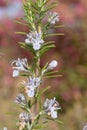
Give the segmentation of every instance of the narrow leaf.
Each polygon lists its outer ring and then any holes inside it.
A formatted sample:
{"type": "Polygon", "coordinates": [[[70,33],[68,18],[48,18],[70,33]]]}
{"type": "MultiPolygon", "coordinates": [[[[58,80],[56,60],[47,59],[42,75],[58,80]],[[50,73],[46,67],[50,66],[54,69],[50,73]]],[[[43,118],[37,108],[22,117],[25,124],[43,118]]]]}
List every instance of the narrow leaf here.
{"type": "Polygon", "coordinates": [[[44,78],[53,78],[58,77],[62,77],[62,75],[58,75],[46,76],[46,74],[44,78]]]}
{"type": "Polygon", "coordinates": [[[47,117],[46,119],[57,122],[58,123],[64,124],[63,123],[63,122],[59,120],[55,119],[54,119],[47,117]]]}
{"type": "Polygon", "coordinates": [[[24,32],[15,32],[16,34],[20,34],[25,35],[28,33],[24,32]]]}
{"type": "Polygon", "coordinates": [[[64,25],[56,25],[58,26],[54,26],[54,28],[58,28],[65,27],[64,25]]]}
{"type": "Polygon", "coordinates": [[[49,34],[45,36],[53,36],[64,35],[64,33],[57,33],[55,34],[49,34]]]}
{"type": "Polygon", "coordinates": [[[27,24],[26,24],[20,21],[15,20],[14,22],[19,23],[17,24],[21,24],[27,26],[29,25],[27,24]]]}
{"type": "Polygon", "coordinates": [[[47,75],[58,73],[60,71],[50,71],[48,72],[44,73],[47,75]]]}

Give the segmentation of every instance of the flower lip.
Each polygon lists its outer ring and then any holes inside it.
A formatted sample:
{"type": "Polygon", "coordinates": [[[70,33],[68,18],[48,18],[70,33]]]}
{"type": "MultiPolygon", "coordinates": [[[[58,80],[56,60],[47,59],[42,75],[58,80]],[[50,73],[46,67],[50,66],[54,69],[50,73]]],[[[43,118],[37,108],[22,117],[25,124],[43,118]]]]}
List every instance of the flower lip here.
{"type": "Polygon", "coordinates": [[[13,75],[11,76],[15,77],[19,76],[19,71],[18,70],[14,70],[13,73],[13,75]]]}

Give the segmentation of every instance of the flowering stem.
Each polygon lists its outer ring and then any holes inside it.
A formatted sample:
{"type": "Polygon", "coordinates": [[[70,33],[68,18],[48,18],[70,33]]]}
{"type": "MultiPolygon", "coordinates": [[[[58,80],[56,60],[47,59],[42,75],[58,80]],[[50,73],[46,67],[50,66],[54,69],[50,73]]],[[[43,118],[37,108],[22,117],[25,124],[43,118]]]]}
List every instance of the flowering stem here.
{"type": "Polygon", "coordinates": [[[36,114],[36,116],[33,123],[32,122],[31,128],[32,130],[34,126],[38,123],[41,113],[40,111],[37,116],[36,114]]]}
{"type": "MultiPolygon", "coordinates": [[[[39,75],[39,73],[40,61],[39,50],[36,54],[37,58],[36,67],[36,77],[40,76],[39,75]]],[[[36,115],[37,107],[37,97],[35,96],[34,95],[35,100],[34,104],[35,102],[34,111],[36,115]]],[[[37,90],[36,88],[36,92],[37,94],[37,90]]]]}
{"type": "MultiPolygon", "coordinates": [[[[45,19],[47,16],[47,12],[53,8],[54,7],[54,3],[53,1],[49,7],[47,7],[48,3],[51,0],[23,0],[24,4],[23,6],[24,8],[25,13],[25,17],[24,17],[30,30],[29,34],[27,34],[27,39],[25,39],[25,42],[19,42],[19,43],[24,49],[28,49],[33,53],[34,59],[34,63],[29,66],[26,58],[24,59],[17,58],[19,59],[17,60],[15,60],[11,63],[14,64],[13,71],[13,77],[21,76],[19,75],[25,76],[28,78],[28,82],[26,83],[24,80],[23,85],[23,86],[25,90],[25,94],[29,97],[34,99],[29,99],[28,102],[25,95],[21,94],[16,98],[16,103],[20,104],[22,109],[26,112],[22,112],[19,116],[19,130],[35,130],[41,128],[43,128],[44,125],[41,118],[45,119],[45,115],[50,116],[54,119],[57,118],[57,114],[56,110],[60,109],[59,104],[55,99],[55,97],[52,99],[51,100],[47,99],[42,107],[42,101],[41,97],[44,92],[50,88],[48,87],[46,88],[41,91],[38,89],[41,83],[43,77],[44,78],[51,78],[61,76],[56,73],[59,71],[52,71],[57,65],[57,61],[53,60],[52,62],[48,63],[45,64],[43,68],[40,68],[40,59],[43,54],[50,49],[55,47],[55,45],[53,45],[54,41],[47,42],[46,43],[44,39],[48,36],[62,35],[64,35],[60,33],[56,34],[49,34],[49,30],[52,26],[50,25],[54,25],[59,19],[58,20],[59,16],[55,12],[53,13],[49,13],[52,15],[48,16],[46,24],[43,24],[45,19]],[[39,109],[37,112],[37,104],[38,102],[39,109]],[[34,111],[34,114],[32,114],[32,107],[34,111]],[[41,120],[42,123],[40,123],[40,118],[41,120]],[[46,17],[45,16],[46,13],[46,17]]],[[[18,33],[23,35],[27,33],[24,32],[18,32],[18,33]]],[[[49,120],[51,119],[50,117],[49,120]]]]}
{"type": "Polygon", "coordinates": [[[39,50],[36,54],[37,59],[36,68],[36,75],[38,78],[39,73],[40,61],[39,50]]]}
{"type": "MultiPolygon", "coordinates": [[[[38,78],[40,71],[39,73],[40,63],[40,55],[39,51],[37,51],[36,56],[37,60],[36,67],[36,75],[38,78]]],[[[37,106],[37,97],[35,97],[35,104],[34,111],[36,115],[36,111],[37,109],[36,110],[37,106]]],[[[38,28],[38,33],[41,34],[41,25],[39,25],[38,28]]],[[[36,91],[37,93],[37,88],[36,91]]]]}

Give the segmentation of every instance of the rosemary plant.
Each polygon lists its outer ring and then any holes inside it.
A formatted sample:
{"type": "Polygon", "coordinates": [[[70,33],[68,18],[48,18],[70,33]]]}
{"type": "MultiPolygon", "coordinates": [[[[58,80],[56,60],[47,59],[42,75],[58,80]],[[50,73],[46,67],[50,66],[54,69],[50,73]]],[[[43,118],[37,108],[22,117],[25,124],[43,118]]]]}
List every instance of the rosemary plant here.
{"type": "Polygon", "coordinates": [[[50,120],[58,122],[60,122],[57,118],[57,110],[61,109],[61,108],[58,102],[55,97],[52,99],[46,99],[45,101],[41,100],[42,98],[43,93],[47,91],[50,88],[48,87],[40,89],[41,85],[43,81],[43,77],[44,78],[56,77],[60,75],[58,75],[58,71],[55,71],[54,68],[57,67],[58,63],[56,60],[54,60],[45,64],[43,67],[40,67],[40,62],[42,55],[44,55],[46,51],[48,51],[50,49],[55,47],[54,42],[54,41],[45,42],[48,36],[57,35],[62,35],[60,34],[49,34],[50,30],[50,29],[54,29],[54,27],[59,27],[55,25],[57,21],[58,23],[59,21],[59,15],[55,12],[50,11],[58,4],[55,2],[53,2],[49,0],[23,0],[24,17],[21,22],[20,18],[17,22],[25,26],[29,29],[29,32],[28,33],[24,32],[16,32],[19,34],[24,34],[25,36],[25,41],[19,43],[23,49],[28,50],[33,53],[33,63],[28,63],[28,60],[25,58],[14,60],[12,63],[13,73],[13,77],[22,76],[26,77],[26,81],[23,81],[22,84],[23,92],[19,93],[16,97],[15,101],[23,111],[19,115],[19,120],[17,124],[19,128],[19,130],[29,130],[44,129],[42,128],[46,127],[46,123],[50,120]]]}

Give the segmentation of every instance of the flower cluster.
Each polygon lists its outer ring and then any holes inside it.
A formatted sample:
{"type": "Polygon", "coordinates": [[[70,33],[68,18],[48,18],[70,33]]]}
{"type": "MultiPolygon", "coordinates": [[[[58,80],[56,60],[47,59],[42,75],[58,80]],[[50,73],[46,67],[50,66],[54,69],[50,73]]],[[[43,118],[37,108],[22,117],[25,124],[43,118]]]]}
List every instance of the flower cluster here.
{"type": "Polygon", "coordinates": [[[25,112],[21,112],[23,113],[20,113],[19,117],[19,121],[18,126],[19,124],[19,130],[23,130],[28,123],[31,124],[32,121],[31,116],[31,115],[25,112]]]}
{"type": "Polygon", "coordinates": [[[17,95],[15,101],[15,103],[25,106],[27,103],[26,97],[22,94],[21,93],[17,95]]]}
{"type": "Polygon", "coordinates": [[[31,125],[31,115],[27,114],[29,113],[23,112],[21,113],[20,113],[19,117],[19,121],[27,123],[28,121],[31,125]]]}
{"type": "Polygon", "coordinates": [[[57,114],[56,110],[61,109],[58,102],[55,100],[55,96],[54,99],[48,100],[50,99],[46,99],[45,103],[44,104],[44,108],[45,112],[49,115],[51,115],[52,118],[57,118],[57,114]]]}
{"type": "Polygon", "coordinates": [[[56,22],[59,22],[59,15],[55,12],[50,12],[49,14],[48,21],[49,23],[54,25],[56,22]]]}
{"type": "Polygon", "coordinates": [[[41,83],[41,79],[38,77],[30,77],[29,76],[28,81],[29,82],[25,83],[25,91],[29,97],[34,97],[36,88],[39,87],[40,83],[41,83]]]}
{"type": "Polygon", "coordinates": [[[42,47],[41,46],[44,42],[45,41],[41,38],[41,34],[36,31],[32,32],[34,31],[30,32],[31,33],[27,34],[27,39],[25,39],[25,43],[31,45],[32,45],[34,50],[38,50],[42,47]]]}
{"type": "Polygon", "coordinates": [[[16,61],[15,59],[11,64],[13,65],[14,64],[16,65],[12,67],[13,69],[13,77],[15,77],[19,76],[19,72],[22,71],[28,72],[29,71],[28,68],[28,63],[26,58],[20,59],[19,57],[16,61]]]}
{"type": "Polygon", "coordinates": [[[55,47],[54,46],[52,42],[46,43],[45,40],[46,37],[51,24],[54,24],[59,21],[59,17],[57,13],[55,12],[53,13],[51,12],[48,17],[48,20],[45,26],[43,26],[43,22],[45,17],[45,12],[47,15],[48,9],[46,5],[46,7],[47,9],[44,8],[46,2],[49,3],[48,0],[44,1],[35,0],[35,1],[26,1],[24,4],[25,13],[26,13],[25,17],[27,24],[31,26],[31,30],[30,31],[27,35],[27,37],[25,40],[25,42],[22,42],[21,45],[24,49],[28,49],[31,50],[34,59],[33,64],[29,65],[27,59],[25,58],[14,60],[12,63],[13,67],[13,77],[21,76],[25,76],[27,80],[28,81],[24,81],[22,85],[23,91],[19,94],[16,96],[15,103],[17,103],[24,112],[21,113],[20,112],[18,126],[19,124],[19,130],[32,130],[40,128],[40,129],[43,128],[44,124],[43,122],[41,125],[39,123],[40,119],[42,120],[46,119],[47,121],[47,116],[52,116],[50,117],[54,119],[57,118],[57,110],[61,109],[60,108],[59,104],[56,100],[55,98],[48,100],[47,98],[43,106],[42,103],[42,94],[49,89],[47,88],[49,87],[40,89],[39,88],[42,82],[43,78],[54,77],[58,76],[57,71],[53,70],[56,66],[57,68],[58,62],[55,60],[52,61],[48,64],[47,62],[42,68],[40,65],[40,61],[42,54],[43,54],[48,50],[51,48],[55,47]],[[35,108],[34,111],[34,115],[32,111],[32,110],[34,110],[31,108],[35,108]],[[38,105],[38,110],[37,107],[37,103],[38,105]],[[44,119],[41,117],[44,116],[44,119]],[[36,21],[37,19],[37,23],[36,21]]]}

